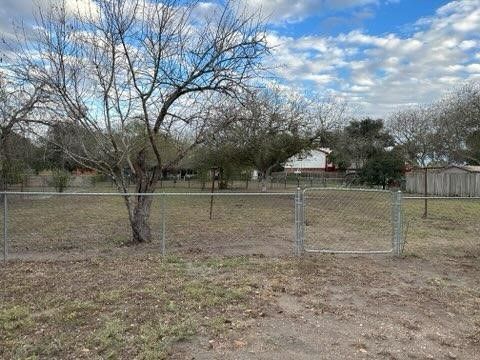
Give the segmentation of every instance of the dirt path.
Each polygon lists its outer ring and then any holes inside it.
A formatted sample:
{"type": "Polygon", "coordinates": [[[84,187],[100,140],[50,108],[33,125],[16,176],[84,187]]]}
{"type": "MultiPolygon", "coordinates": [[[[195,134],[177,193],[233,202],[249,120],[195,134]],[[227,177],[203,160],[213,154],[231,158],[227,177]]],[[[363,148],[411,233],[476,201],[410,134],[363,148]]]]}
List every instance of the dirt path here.
{"type": "MultiPolygon", "coordinates": [[[[283,280],[275,276],[270,285],[275,291],[265,314],[248,326],[244,332],[221,339],[210,340],[210,345],[206,339],[183,348],[175,358],[185,358],[187,352],[195,359],[382,359],[476,359],[480,354],[480,314],[479,281],[471,277],[472,264],[468,261],[450,261],[454,266],[447,270],[443,264],[434,264],[416,259],[406,259],[402,260],[357,258],[345,259],[328,260],[328,267],[315,261],[311,265],[320,267],[304,272],[309,279],[285,279],[285,286],[277,286],[283,280]]],[[[479,275],[479,267],[475,265],[475,273],[479,275]]]]}

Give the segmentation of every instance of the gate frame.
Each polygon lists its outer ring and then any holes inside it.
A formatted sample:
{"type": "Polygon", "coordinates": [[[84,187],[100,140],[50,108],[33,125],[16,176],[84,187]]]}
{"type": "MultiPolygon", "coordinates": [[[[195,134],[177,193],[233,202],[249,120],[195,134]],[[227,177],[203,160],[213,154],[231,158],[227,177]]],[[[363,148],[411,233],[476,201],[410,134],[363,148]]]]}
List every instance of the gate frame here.
{"type": "Polygon", "coordinates": [[[373,189],[359,189],[343,188],[321,187],[315,187],[302,189],[298,187],[295,196],[295,255],[299,256],[305,253],[318,253],[341,254],[392,254],[398,257],[402,255],[404,245],[402,203],[403,195],[402,191],[393,191],[373,189]],[[391,201],[392,215],[391,221],[392,225],[392,246],[390,250],[345,250],[317,249],[305,248],[305,230],[306,226],[305,209],[306,205],[305,196],[305,192],[314,190],[330,191],[371,192],[392,193],[392,199],[391,201]]]}

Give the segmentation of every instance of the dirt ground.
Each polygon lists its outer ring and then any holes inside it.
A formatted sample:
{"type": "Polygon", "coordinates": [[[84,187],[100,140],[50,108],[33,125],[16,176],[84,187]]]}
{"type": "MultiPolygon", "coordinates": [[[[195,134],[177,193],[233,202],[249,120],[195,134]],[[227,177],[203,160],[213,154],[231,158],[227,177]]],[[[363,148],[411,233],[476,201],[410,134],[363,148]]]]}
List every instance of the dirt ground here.
{"type": "Polygon", "coordinates": [[[2,295],[0,310],[0,358],[49,358],[230,359],[475,359],[480,356],[480,261],[470,257],[442,258],[431,260],[410,256],[404,258],[324,255],[299,258],[245,257],[166,257],[138,252],[79,261],[22,262],[13,260],[0,270],[2,295]]]}
{"type": "MultiPolygon", "coordinates": [[[[480,359],[480,261],[479,226],[480,202],[461,200],[429,200],[429,216],[422,219],[423,201],[407,200],[404,205],[407,244],[402,259],[386,255],[371,256],[307,255],[297,258],[292,256],[294,223],[293,198],[288,195],[263,197],[222,197],[214,200],[213,220],[209,220],[209,198],[170,197],[166,204],[166,257],[160,255],[161,210],[160,201],[154,202],[151,219],[154,241],[144,246],[124,246],[130,235],[121,198],[75,197],[18,197],[9,200],[9,261],[0,267],[0,359],[167,359],[480,359]]],[[[307,198],[305,246],[359,249],[388,249],[391,245],[390,202],[369,194],[320,192],[316,198],[307,198]]]]}

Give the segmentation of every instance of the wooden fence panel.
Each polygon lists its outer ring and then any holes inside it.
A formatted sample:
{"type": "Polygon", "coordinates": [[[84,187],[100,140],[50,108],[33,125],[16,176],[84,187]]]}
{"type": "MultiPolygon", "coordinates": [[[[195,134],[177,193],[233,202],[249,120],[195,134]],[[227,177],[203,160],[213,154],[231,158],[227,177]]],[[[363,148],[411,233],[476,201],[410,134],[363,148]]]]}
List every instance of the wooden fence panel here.
{"type": "MultiPolygon", "coordinates": [[[[427,176],[427,191],[428,195],[443,196],[464,196],[469,197],[480,196],[480,173],[452,173],[430,172],[427,176]]],[[[425,173],[421,172],[414,172],[406,175],[406,191],[410,193],[419,194],[424,194],[425,173]]]]}

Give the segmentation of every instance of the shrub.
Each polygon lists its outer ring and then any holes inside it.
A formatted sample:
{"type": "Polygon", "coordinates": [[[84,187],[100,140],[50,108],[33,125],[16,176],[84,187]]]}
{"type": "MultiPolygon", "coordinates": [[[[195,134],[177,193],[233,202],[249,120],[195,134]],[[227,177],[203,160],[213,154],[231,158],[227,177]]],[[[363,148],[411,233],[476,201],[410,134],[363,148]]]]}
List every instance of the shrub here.
{"type": "Polygon", "coordinates": [[[94,186],[99,183],[106,182],[108,181],[108,177],[105,174],[97,173],[91,176],[91,184],[94,186]]]}
{"type": "Polygon", "coordinates": [[[13,185],[22,183],[22,184],[26,182],[28,169],[26,167],[21,161],[16,161],[11,163],[4,162],[0,164],[0,187],[7,188],[7,185],[13,185]]]}
{"type": "Polygon", "coordinates": [[[63,169],[53,169],[52,174],[51,185],[54,187],[57,192],[62,192],[67,188],[70,181],[71,176],[70,173],[63,169]]]}

